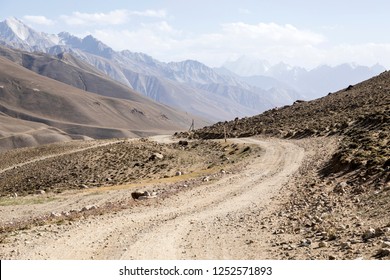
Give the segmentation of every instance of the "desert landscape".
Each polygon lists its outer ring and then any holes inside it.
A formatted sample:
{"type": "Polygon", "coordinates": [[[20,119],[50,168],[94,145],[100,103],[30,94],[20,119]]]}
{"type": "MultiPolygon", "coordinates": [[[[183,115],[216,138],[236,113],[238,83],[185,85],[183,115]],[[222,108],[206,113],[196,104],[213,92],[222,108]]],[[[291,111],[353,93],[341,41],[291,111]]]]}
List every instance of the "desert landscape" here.
{"type": "MultiPolygon", "coordinates": [[[[0,258],[4,260],[241,260],[390,260],[390,73],[378,64],[370,67],[345,64],[338,66],[320,66],[309,71],[301,67],[243,58],[225,64],[230,68],[207,66],[199,61],[163,62],[143,53],[115,50],[91,35],[80,38],[65,32],[50,34],[37,31],[12,16],[0,23],[0,258]],[[249,74],[245,78],[231,71],[249,74]]],[[[299,31],[287,25],[288,33],[299,31]]]]}
{"type": "Polygon", "coordinates": [[[148,140],[108,140],[72,142],[6,152],[1,172],[2,191],[0,219],[2,226],[2,258],[7,259],[358,259],[388,259],[389,222],[387,216],[390,187],[385,179],[376,186],[369,182],[354,191],[354,173],[323,175],[324,170],[337,152],[343,137],[334,135],[286,140],[265,136],[224,140],[187,140],[161,136],[148,140]],[[146,195],[133,200],[132,194],[146,192],[146,195]]]}

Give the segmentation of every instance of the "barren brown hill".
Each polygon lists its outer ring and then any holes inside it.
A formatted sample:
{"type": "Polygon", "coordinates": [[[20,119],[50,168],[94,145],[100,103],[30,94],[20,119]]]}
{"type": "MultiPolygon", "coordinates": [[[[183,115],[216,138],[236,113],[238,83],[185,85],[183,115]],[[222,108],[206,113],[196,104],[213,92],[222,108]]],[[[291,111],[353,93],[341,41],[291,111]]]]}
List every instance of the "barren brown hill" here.
{"type": "Polygon", "coordinates": [[[36,73],[53,79],[83,90],[104,96],[139,101],[139,94],[130,88],[115,81],[95,68],[72,56],[71,54],[63,53],[57,56],[52,56],[42,53],[32,53],[11,49],[1,46],[0,47],[0,55],[36,73]]]}
{"type": "MultiPolygon", "coordinates": [[[[178,129],[182,130],[188,128],[192,120],[191,116],[174,110],[170,107],[158,104],[138,94],[133,92],[127,100],[122,99],[105,97],[81,90],[37,74],[4,58],[0,58],[0,111],[9,118],[14,118],[46,125],[57,129],[62,136],[64,131],[71,138],[89,137],[96,138],[131,137],[165,133],[178,129]]],[[[1,122],[1,133],[12,138],[9,122],[4,119],[5,123],[1,122]]],[[[18,132],[27,132],[38,126],[33,125],[31,129],[26,129],[18,132]]],[[[201,125],[201,120],[196,122],[201,125]]],[[[45,134],[44,130],[40,131],[45,134]]]]}
{"type": "Polygon", "coordinates": [[[42,123],[26,121],[8,116],[0,113],[0,152],[20,147],[36,146],[49,143],[69,141],[74,139],[66,133],[56,128],[48,126],[42,123]]]}
{"type": "Polygon", "coordinates": [[[244,137],[256,135],[264,135],[280,137],[288,139],[300,139],[305,137],[338,135],[343,137],[338,150],[331,162],[324,171],[325,173],[360,171],[362,172],[358,177],[375,179],[389,181],[390,151],[389,145],[390,133],[389,125],[390,115],[390,72],[385,72],[380,75],[364,82],[351,86],[322,98],[307,102],[297,101],[292,105],[270,110],[262,114],[249,118],[238,119],[229,122],[216,124],[196,131],[192,137],[205,139],[224,138],[224,130],[226,126],[227,137],[244,137]]]}
{"type": "Polygon", "coordinates": [[[281,259],[364,259],[369,258],[390,259],[390,220],[389,215],[390,207],[390,72],[385,72],[371,79],[310,102],[296,101],[293,105],[274,109],[257,116],[216,124],[196,131],[192,134],[181,134],[193,138],[209,139],[214,138],[223,138],[226,130],[227,137],[238,137],[257,136],[276,137],[288,139],[293,143],[311,142],[305,149],[313,147],[313,141],[318,141],[322,156],[320,152],[301,169],[295,180],[286,185],[277,197],[281,208],[264,221],[265,228],[273,228],[274,237],[270,241],[281,259]]]}

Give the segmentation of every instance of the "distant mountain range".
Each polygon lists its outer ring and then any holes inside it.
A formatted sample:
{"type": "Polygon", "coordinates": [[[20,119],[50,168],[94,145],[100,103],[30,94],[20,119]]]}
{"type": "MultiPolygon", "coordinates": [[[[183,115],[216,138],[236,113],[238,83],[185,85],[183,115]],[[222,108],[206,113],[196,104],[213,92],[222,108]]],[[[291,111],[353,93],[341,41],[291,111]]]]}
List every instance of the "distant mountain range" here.
{"type": "Polygon", "coordinates": [[[198,126],[206,125],[206,122],[162,104],[157,103],[118,83],[108,79],[102,74],[98,75],[92,72],[88,72],[72,65],[65,60],[50,60],[50,64],[41,63],[49,58],[41,54],[29,54],[0,47],[0,150],[70,140],[70,139],[138,137],[166,133],[187,129],[194,118],[198,126]],[[25,68],[20,64],[26,64],[34,70],[39,70],[75,84],[72,86],[35,73],[25,68]],[[89,92],[79,89],[85,86],[98,93],[89,92]],[[40,68],[40,65],[49,66],[40,68]],[[61,68],[61,72],[56,71],[61,68]]]}
{"type": "MultiPolygon", "coordinates": [[[[18,27],[11,25],[18,33],[10,32],[10,27],[1,26],[1,31],[9,35],[18,46],[24,46],[28,51],[0,46],[0,151],[21,147],[32,146],[75,139],[139,137],[160,134],[172,133],[179,130],[187,130],[194,120],[195,126],[200,127],[209,123],[198,117],[156,102],[151,99],[140,94],[129,87],[114,80],[91,65],[67,52],[63,52],[54,56],[40,51],[37,44],[33,53],[26,43],[33,37],[36,39],[38,35],[18,22],[18,27]],[[16,40],[15,34],[22,36],[25,40],[16,40]]],[[[42,39],[49,37],[41,36],[42,42],[51,49],[49,42],[42,39]]]]}
{"type": "Polygon", "coordinates": [[[384,67],[378,64],[370,67],[347,63],[333,67],[326,65],[319,66],[311,70],[307,70],[301,67],[292,66],[284,63],[280,63],[273,65],[266,60],[262,60],[247,56],[242,56],[238,60],[226,62],[223,67],[240,76],[249,84],[261,87],[267,84],[278,87],[279,83],[283,83],[284,86],[288,86],[300,93],[308,100],[324,96],[327,94],[368,79],[385,71],[384,67]]]}
{"type": "Polygon", "coordinates": [[[230,75],[225,75],[199,62],[190,60],[181,62],[163,63],[143,53],[134,53],[126,50],[118,52],[91,36],[80,38],[63,31],[57,35],[51,35],[35,31],[16,18],[10,18],[0,23],[0,44],[10,47],[30,52],[41,52],[59,57],[65,54],[71,55],[76,60],[82,60],[117,81],[159,102],[212,121],[224,120],[233,118],[253,115],[273,107],[289,104],[298,98],[303,97],[299,93],[290,87],[284,87],[262,88],[256,85],[252,85],[244,80],[230,75]]]}
{"type": "MultiPolygon", "coordinates": [[[[191,60],[167,63],[161,62],[143,53],[136,53],[126,50],[118,52],[98,40],[90,35],[82,39],[65,32],[53,35],[36,31],[15,18],[9,18],[0,23],[0,45],[29,52],[40,52],[64,60],[73,65],[98,75],[100,71],[112,79],[156,101],[211,121],[217,121],[255,115],[271,108],[278,107],[292,103],[298,99],[310,100],[376,75],[386,70],[379,65],[373,67],[357,66],[346,64],[335,67],[322,66],[309,71],[302,68],[290,66],[282,63],[276,65],[272,65],[266,61],[245,57],[225,64],[223,68],[211,68],[199,62],[191,60]]],[[[28,63],[25,53],[25,60],[22,65],[36,72],[97,94],[99,89],[83,88],[82,80],[77,77],[68,77],[73,81],[65,81],[58,74],[63,70],[59,68],[53,71],[53,64],[38,67],[32,64],[40,64],[47,58],[35,58],[33,62],[28,63]]],[[[115,97],[126,98],[126,96],[116,92],[110,93],[115,97]]]]}

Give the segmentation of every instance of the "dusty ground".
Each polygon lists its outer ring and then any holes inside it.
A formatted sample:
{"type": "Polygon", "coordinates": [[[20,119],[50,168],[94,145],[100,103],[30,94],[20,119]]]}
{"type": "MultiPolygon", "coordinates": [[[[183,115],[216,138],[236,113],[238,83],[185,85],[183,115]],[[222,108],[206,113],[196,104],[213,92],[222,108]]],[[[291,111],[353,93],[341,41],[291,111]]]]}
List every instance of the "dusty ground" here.
{"type": "Polygon", "coordinates": [[[0,197],[47,193],[58,193],[71,189],[82,189],[106,186],[115,186],[123,184],[138,183],[142,181],[166,178],[168,182],[178,171],[182,175],[206,169],[211,172],[230,164],[236,160],[245,157],[250,151],[250,147],[244,152],[245,147],[239,147],[235,145],[227,145],[214,141],[202,141],[166,143],[159,143],[145,139],[137,140],[121,140],[78,141],[74,143],[48,145],[36,148],[12,150],[1,154],[2,160],[0,164],[0,197]]]}
{"type": "MultiPolygon", "coordinates": [[[[136,188],[141,189],[139,185],[110,186],[63,192],[59,194],[27,196],[19,199],[22,203],[0,206],[0,218],[3,229],[11,229],[13,224],[18,230],[8,231],[2,234],[0,257],[4,259],[315,259],[374,258],[380,249],[385,255],[376,257],[388,259],[385,248],[389,237],[385,221],[377,225],[371,224],[369,218],[363,215],[358,216],[360,224],[352,245],[350,239],[353,218],[341,206],[330,197],[331,207],[327,207],[326,200],[323,208],[314,208],[322,196],[331,194],[340,177],[329,183],[326,193],[321,187],[325,181],[319,177],[318,172],[332,155],[337,146],[337,138],[323,138],[299,140],[289,140],[248,138],[229,140],[229,145],[235,145],[232,141],[248,146],[257,145],[261,148],[260,152],[252,153],[229,171],[189,178],[172,182],[166,181],[151,182],[147,185],[143,185],[143,189],[156,190],[161,194],[157,198],[139,201],[132,200],[130,194],[136,188]],[[335,237],[330,236],[332,228],[320,228],[315,226],[323,223],[324,227],[332,224],[337,231],[335,237]],[[362,237],[374,225],[374,234],[367,239],[362,237]],[[382,230],[375,235],[376,228],[382,230]],[[22,220],[31,222],[23,224],[22,220]]],[[[341,198],[349,198],[346,192],[341,198]]],[[[167,142],[160,136],[159,141],[167,142]]]]}
{"type": "Polygon", "coordinates": [[[342,140],[336,137],[326,138],[311,138],[295,141],[298,145],[311,152],[311,156],[305,158],[303,163],[293,179],[287,183],[275,198],[279,206],[275,207],[276,211],[264,219],[265,226],[273,230],[273,237],[270,241],[276,254],[274,259],[390,259],[390,219],[389,212],[390,184],[380,183],[374,184],[355,184],[356,174],[345,173],[341,172],[332,175],[324,174],[323,170],[328,168],[329,161],[338,145],[342,140]]]}

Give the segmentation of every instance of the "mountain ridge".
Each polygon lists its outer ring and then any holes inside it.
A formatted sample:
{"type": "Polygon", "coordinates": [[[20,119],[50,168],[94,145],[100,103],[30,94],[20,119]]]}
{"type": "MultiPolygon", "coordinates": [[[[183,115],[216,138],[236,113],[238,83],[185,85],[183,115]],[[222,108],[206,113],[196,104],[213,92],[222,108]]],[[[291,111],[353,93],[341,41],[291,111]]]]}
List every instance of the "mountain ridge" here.
{"type": "MultiPolygon", "coordinates": [[[[285,101],[286,91],[285,88],[278,98],[278,90],[269,91],[252,86],[231,77],[223,77],[206,65],[191,60],[175,63],[166,63],[160,62],[145,54],[127,51],[115,52],[108,46],[89,35],[81,39],[62,31],[57,35],[53,36],[52,44],[49,48],[45,45],[34,46],[32,41],[28,47],[21,44],[20,48],[28,51],[39,50],[54,55],[58,55],[64,52],[70,53],[78,59],[85,61],[114,79],[133,89],[137,90],[143,94],[169,106],[174,106],[182,110],[215,120],[219,120],[252,115],[273,107],[292,102],[292,97],[285,101]],[[175,99],[179,95],[183,101],[177,103],[175,99]],[[218,109],[219,103],[224,110],[218,109]],[[195,100],[192,95],[199,95],[195,100]],[[216,114],[209,114],[215,110],[216,114]],[[201,98],[204,102],[198,102],[201,98]],[[204,85],[207,81],[209,86],[204,85]],[[189,106],[190,102],[194,105],[189,106]]],[[[11,40],[6,38],[3,33],[2,44],[15,47],[11,40]]],[[[291,91],[294,96],[297,92],[291,91]]]]}
{"type": "Polygon", "coordinates": [[[227,62],[222,66],[236,74],[244,77],[242,78],[250,84],[259,85],[263,78],[256,78],[257,76],[262,77],[267,77],[275,79],[302,93],[309,100],[324,96],[330,92],[333,92],[339,89],[368,79],[381,73],[386,70],[383,66],[378,63],[370,67],[368,66],[357,65],[356,63],[344,63],[334,66],[324,65],[320,65],[310,70],[308,70],[302,67],[292,66],[282,62],[273,65],[267,61],[246,56],[242,56],[236,60],[227,62]]]}
{"type": "MultiPolygon", "coordinates": [[[[309,71],[301,67],[295,67],[282,63],[272,65],[264,60],[254,60],[247,56],[242,62],[257,71],[262,71],[262,76],[240,77],[224,71],[211,68],[197,61],[189,60],[178,62],[161,62],[144,53],[134,53],[128,50],[117,52],[107,45],[90,35],[80,38],[65,32],[50,36],[44,34],[43,38],[50,38],[52,43],[49,48],[38,39],[35,46],[33,42],[27,46],[14,43],[1,34],[2,26],[6,25],[6,21],[0,24],[0,35],[3,45],[15,46],[28,51],[37,50],[56,56],[67,53],[77,59],[85,62],[117,81],[156,101],[202,117],[213,121],[217,121],[255,115],[270,109],[290,104],[297,100],[309,100],[323,96],[340,88],[359,82],[376,74],[383,69],[379,64],[371,68],[347,64],[335,67],[325,66],[320,66],[309,71]]],[[[29,28],[32,34],[41,34],[29,28]]],[[[22,21],[14,20],[19,24],[24,26],[22,21]]],[[[235,68],[231,66],[229,70],[234,72],[235,68]]]]}
{"type": "Polygon", "coordinates": [[[74,139],[90,139],[140,137],[151,135],[171,133],[175,131],[187,129],[195,118],[195,125],[200,126],[206,124],[202,120],[164,105],[155,102],[135,92],[128,92],[131,96],[125,99],[103,96],[83,90],[35,73],[18,64],[0,56],[0,108],[2,120],[0,124],[1,145],[14,148],[60,141],[66,141],[74,139]],[[7,122],[19,127],[10,127],[7,122]]]}

